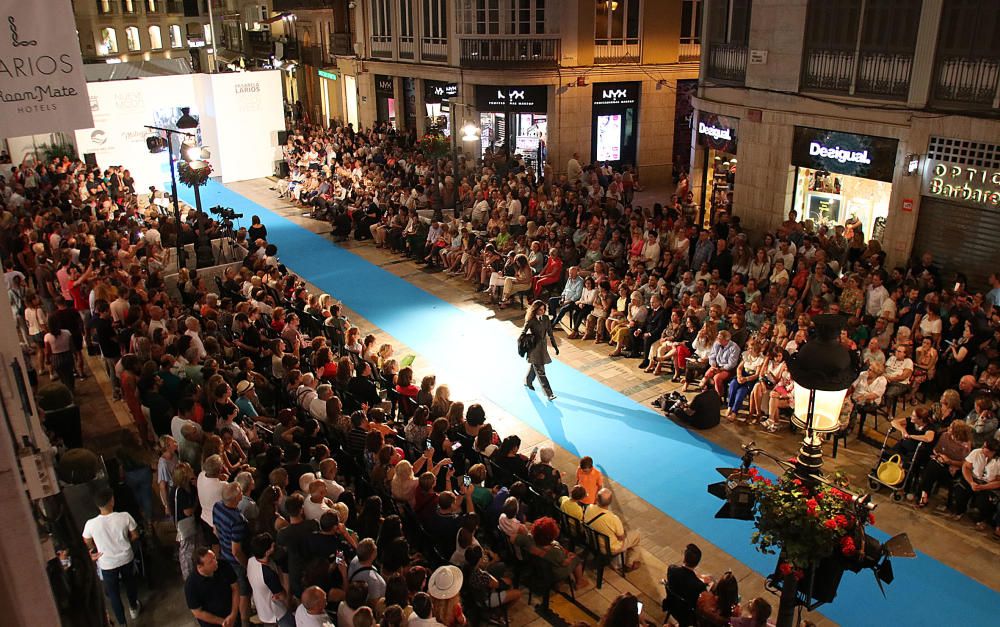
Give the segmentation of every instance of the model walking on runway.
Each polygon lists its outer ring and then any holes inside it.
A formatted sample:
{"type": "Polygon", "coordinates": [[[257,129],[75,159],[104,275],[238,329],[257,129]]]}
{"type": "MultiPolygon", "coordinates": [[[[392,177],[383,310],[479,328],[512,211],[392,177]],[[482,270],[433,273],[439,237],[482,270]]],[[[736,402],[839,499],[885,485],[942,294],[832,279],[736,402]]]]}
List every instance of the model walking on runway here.
{"type": "Polygon", "coordinates": [[[525,386],[534,391],[533,382],[537,376],[545,393],[550,401],[556,398],[551,388],[545,372],[545,365],[552,361],[547,349],[547,340],[551,341],[552,347],[558,356],[559,350],[554,335],[551,321],[546,312],[546,304],[541,300],[536,300],[530,306],[525,315],[525,323],[521,334],[530,335],[533,339],[532,347],[525,356],[530,365],[525,382],[525,386]]]}

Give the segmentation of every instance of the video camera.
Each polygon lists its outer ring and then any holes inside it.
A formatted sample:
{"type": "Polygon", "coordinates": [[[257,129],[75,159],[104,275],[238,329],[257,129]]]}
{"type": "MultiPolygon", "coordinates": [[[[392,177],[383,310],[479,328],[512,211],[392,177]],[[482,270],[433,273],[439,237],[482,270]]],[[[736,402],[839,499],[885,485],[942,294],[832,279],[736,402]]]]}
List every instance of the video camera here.
{"type": "Polygon", "coordinates": [[[236,213],[233,209],[224,207],[220,205],[209,208],[210,213],[218,216],[223,220],[227,220],[229,221],[241,219],[245,216],[241,213],[236,213]]]}
{"type": "Polygon", "coordinates": [[[654,406],[659,408],[666,414],[678,412],[687,407],[688,403],[686,397],[678,391],[673,391],[657,399],[653,402],[654,406]]]}

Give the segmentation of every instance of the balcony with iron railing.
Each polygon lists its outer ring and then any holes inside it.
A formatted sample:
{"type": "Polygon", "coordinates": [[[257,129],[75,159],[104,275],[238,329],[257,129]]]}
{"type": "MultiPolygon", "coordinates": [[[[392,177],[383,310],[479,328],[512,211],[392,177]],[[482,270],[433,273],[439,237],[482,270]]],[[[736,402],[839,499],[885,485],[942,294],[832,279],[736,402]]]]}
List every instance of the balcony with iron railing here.
{"type": "Polygon", "coordinates": [[[331,9],[335,0],[272,0],[273,11],[278,12],[301,10],[327,9],[331,9]]]}
{"type": "Polygon", "coordinates": [[[594,62],[598,64],[617,63],[641,63],[641,40],[637,38],[619,38],[617,39],[596,39],[594,49],[594,62]]]}
{"type": "Polygon", "coordinates": [[[371,56],[376,58],[391,59],[394,57],[394,50],[395,44],[393,36],[381,35],[373,35],[371,38],[371,56]]]}
{"type": "Polygon", "coordinates": [[[398,44],[399,48],[398,53],[400,58],[411,60],[416,58],[416,41],[414,36],[410,35],[400,35],[398,44]]]}
{"type": "Polygon", "coordinates": [[[448,44],[446,38],[432,37],[422,37],[420,40],[420,53],[422,61],[439,62],[447,62],[448,58],[448,44]]]}
{"type": "Polygon", "coordinates": [[[744,43],[725,43],[709,43],[708,78],[721,81],[737,83],[743,83],[745,79],[748,53],[748,46],[744,43]]]}
{"type": "Polygon", "coordinates": [[[903,100],[908,96],[913,60],[913,53],[862,50],[857,52],[852,49],[806,48],[801,83],[802,90],[838,93],[860,96],[903,100]]]}
{"type": "Polygon", "coordinates": [[[355,54],[351,33],[339,33],[329,32],[329,38],[330,46],[328,52],[330,57],[330,61],[333,62],[332,57],[337,55],[348,56],[355,54]]]}
{"type": "Polygon", "coordinates": [[[481,36],[474,38],[461,38],[460,43],[460,62],[463,67],[476,68],[490,68],[507,67],[514,63],[519,67],[557,67],[560,59],[560,40],[558,36],[540,37],[517,37],[503,36],[494,38],[481,36]]]}
{"type": "Polygon", "coordinates": [[[678,62],[686,62],[699,61],[701,50],[699,42],[684,41],[682,40],[679,45],[678,56],[678,62]]]}
{"type": "Polygon", "coordinates": [[[933,72],[931,97],[934,104],[946,106],[990,109],[1000,107],[1000,57],[975,57],[952,55],[938,55],[933,72]]]}

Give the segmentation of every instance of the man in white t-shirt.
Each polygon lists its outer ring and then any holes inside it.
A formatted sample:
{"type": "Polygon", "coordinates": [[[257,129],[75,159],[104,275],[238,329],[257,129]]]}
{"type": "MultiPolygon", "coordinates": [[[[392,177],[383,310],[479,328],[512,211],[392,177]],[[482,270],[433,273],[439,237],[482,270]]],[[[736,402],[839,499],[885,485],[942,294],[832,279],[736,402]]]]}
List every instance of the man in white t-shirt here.
{"type": "Polygon", "coordinates": [[[318,586],[312,586],[303,591],[301,602],[294,615],[296,627],[334,627],[326,612],[327,596],[323,589],[318,586]]]}
{"type": "Polygon", "coordinates": [[[997,454],[1000,449],[1000,442],[995,437],[986,440],[981,447],[974,450],[966,457],[961,471],[962,486],[954,486],[949,493],[948,506],[955,519],[961,518],[968,508],[971,500],[973,507],[978,510],[977,528],[985,528],[985,521],[990,518],[996,506],[991,502],[994,495],[1000,488],[1000,458],[997,454]]]}
{"type": "Polygon", "coordinates": [[[334,503],[327,496],[326,483],[321,479],[315,479],[308,484],[309,498],[305,500],[303,507],[303,513],[306,519],[311,520],[319,521],[323,514],[332,509],[334,503]]]}
{"type": "Polygon", "coordinates": [[[134,570],[132,542],[138,539],[137,524],[131,515],[125,512],[115,512],[113,491],[109,488],[104,488],[95,496],[95,503],[99,509],[99,515],[87,521],[84,527],[82,535],[91,555],[101,572],[101,579],[110,602],[118,624],[124,627],[126,623],[124,608],[121,599],[120,583],[124,581],[126,592],[129,602],[129,614],[132,619],[136,619],[140,610],[134,570]]]}
{"type": "Polygon", "coordinates": [[[201,519],[208,528],[214,530],[214,526],[212,518],[214,505],[222,499],[222,491],[226,483],[222,478],[223,468],[223,461],[219,455],[213,455],[204,460],[202,467],[202,471],[197,478],[197,492],[202,511],[201,519]]]}
{"type": "Polygon", "coordinates": [[[893,417],[896,412],[896,406],[899,398],[911,390],[910,382],[914,366],[912,360],[907,357],[907,350],[905,346],[897,346],[892,356],[887,359],[885,366],[885,377],[887,384],[885,393],[886,401],[893,417]]]}
{"type": "Polygon", "coordinates": [[[270,565],[270,559],[274,551],[274,539],[269,533],[261,533],[253,538],[250,546],[252,554],[247,564],[247,575],[252,591],[254,604],[260,623],[285,627],[296,627],[295,617],[288,609],[287,595],[281,583],[279,573],[270,565]]]}

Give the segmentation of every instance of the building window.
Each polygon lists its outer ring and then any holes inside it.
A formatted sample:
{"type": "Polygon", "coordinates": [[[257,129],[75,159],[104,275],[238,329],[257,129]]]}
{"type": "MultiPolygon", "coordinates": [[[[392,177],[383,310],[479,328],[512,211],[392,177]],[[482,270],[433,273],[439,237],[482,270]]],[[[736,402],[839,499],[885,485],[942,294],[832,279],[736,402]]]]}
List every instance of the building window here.
{"type": "Polygon", "coordinates": [[[748,41],[752,4],[752,0],[712,0],[712,6],[710,16],[710,30],[709,34],[711,43],[747,45],[748,41]]]}
{"type": "Polygon", "coordinates": [[[112,0],[96,0],[97,8],[98,13],[104,15],[112,13],[112,0]]]}
{"type": "Polygon", "coordinates": [[[423,40],[427,43],[443,44],[446,43],[447,33],[447,4],[446,0],[423,0],[423,40]]]}
{"type": "Polygon", "coordinates": [[[906,0],[811,0],[807,12],[802,80],[802,88],[902,98],[908,94],[910,75],[921,11],[921,1],[906,0]]]}
{"type": "Polygon", "coordinates": [[[640,6],[639,0],[599,0],[596,4],[596,15],[595,44],[600,45],[613,45],[634,44],[639,42],[640,6]]]}
{"type": "Polygon", "coordinates": [[[212,36],[212,24],[203,24],[203,39],[207,45],[213,45],[214,43],[212,36]]]}
{"type": "Polygon", "coordinates": [[[932,86],[932,97],[937,103],[959,105],[971,104],[977,107],[992,108],[1000,79],[1000,3],[985,3],[975,0],[953,0],[948,3],[941,17],[932,86]]]}
{"type": "Polygon", "coordinates": [[[135,0],[122,0],[122,7],[123,13],[128,14],[135,14],[135,0]]]}
{"type": "Polygon", "coordinates": [[[151,49],[156,50],[162,49],[162,35],[160,26],[156,25],[152,25],[148,27],[148,35],[150,40],[150,44],[151,49]]]}
{"type": "Polygon", "coordinates": [[[138,27],[130,26],[125,28],[128,49],[131,51],[137,51],[141,49],[141,44],[138,27]]]}
{"type": "Polygon", "coordinates": [[[476,28],[476,34],[500,34],[500,0],[476,0],[475,16],[476,28]]]}
{"type": "Polygon", "coordinates": [[[372,35],[376,40],[381,41],[388,39],[392,36],[392,24],[391,5],[390,0],[372,0],[371,4],[372,24],[372,35]]]}
{"type": "Polygon", "coordinates": [[[414,35],[413,12],[413,0],[400,0],[399,4],[400,26],[400,34],[401,40],[412,43],[414,35]]]}
{"type": "Polygon", "coordinates": [[[544,34],[545,30],[544,24],[545,20],[545,0],[511,0],[511,9],[513,34],[525,35],[536,34],[544,34]]]}
{"type": "Polygon", "coordinates": [[[700,44],[702,13],[702,0],[683,0],[682,4],[681,29],[681,34],[680,43],[700,44]]]}
{"type": "Polygon", "coordinates": [[[157,0],[147,0],[146,4],[148,13],[157,13],[157,0]]]}
{"type": "Polygon", "coordinates": [[[170,46],[173,48],[179,48],[184,46],[183,42],[181,30],[179,25],[174,24],[169,26],[169,32],[170,46]]]}
{"type": "Polygon", "coordinates": [[[116,29],[109,27],[100,29],[100,41],[98,45],[98,54],[104,56],[118,53],[118,47],[116,29]]]}

